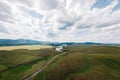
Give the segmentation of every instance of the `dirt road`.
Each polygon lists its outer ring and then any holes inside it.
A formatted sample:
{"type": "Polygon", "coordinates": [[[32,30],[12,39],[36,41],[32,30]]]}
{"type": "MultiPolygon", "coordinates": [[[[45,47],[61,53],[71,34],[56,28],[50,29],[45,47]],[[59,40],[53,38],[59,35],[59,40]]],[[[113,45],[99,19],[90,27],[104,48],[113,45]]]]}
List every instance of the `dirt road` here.
{"type": "Polygon", "coordinates": [[[61,54],[59,54],[55,56],[46,63],[40,68],[41,69],[36,72],[24,78],[23,80],[30,80],[39,73],[43,70],[56,58],[61,54]]]}

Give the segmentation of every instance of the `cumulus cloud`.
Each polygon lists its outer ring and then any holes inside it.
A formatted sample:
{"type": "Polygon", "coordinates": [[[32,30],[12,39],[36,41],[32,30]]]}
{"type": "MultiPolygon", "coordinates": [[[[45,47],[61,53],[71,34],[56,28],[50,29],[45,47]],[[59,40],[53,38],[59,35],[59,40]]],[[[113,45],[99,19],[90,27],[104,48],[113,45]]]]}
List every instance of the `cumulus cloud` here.
{"type": "Polygon", "coordinates": [[[14,17],[10,14],[12,14],[10,5],[7,4],[3,2],[0,2],[0,21],[1,21],[5,22],[3,21],[8,22],[12,22],[13,18],[14,17]]]}
{"type": "Polygon", "coordinates": [[[88,41],[101,42],[120,43],[120,36],[119,38],[120,31],[119,33],[120,27],[120,9],[119,5],[120,1],[118,0],[2,0],[4,1],[0,1],[0,38],[16,38],[16,39],[20,38],[35,39],[45,41],[68,41],[83,42],[88,41]]]}

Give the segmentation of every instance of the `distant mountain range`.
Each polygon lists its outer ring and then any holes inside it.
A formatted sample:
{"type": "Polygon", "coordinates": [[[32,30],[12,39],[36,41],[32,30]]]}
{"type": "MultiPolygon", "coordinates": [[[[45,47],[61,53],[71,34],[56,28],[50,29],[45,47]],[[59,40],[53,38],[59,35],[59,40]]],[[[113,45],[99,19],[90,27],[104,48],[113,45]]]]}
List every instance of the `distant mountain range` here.
{"type": "Polygon", "coordinates": [[[18,39],[14,40],[10,39],[0,39],[0,46],[11,46],[24,45],[57,45],[55,46],[60,45],[61,45],[61,43],[55,42],[41,41],[34,40],[24,39],[18,39]]]}
{"type": "Polygon", "coordinates": [[[24,39],[18,39],[14,40],[10,39],[0,39],[0,46],[12,46],[25,45],[50,45],[54,46],[67,45],[81,44],[92,45],[119,45],[120,47],[120,44],[105,44],[101,43],[87,42],[82,43],[74,42],[55,42],[41,41],[34,40],[24,39]]]}
{"type": "Polygon", "coordinates": [[[23,45],[38,45],[36,44],[41,45],[45,43],[41,41],[32,40],[24,39],[11,40],[13,39],[0,39],[0,46],[10,46],[23,45]]]}

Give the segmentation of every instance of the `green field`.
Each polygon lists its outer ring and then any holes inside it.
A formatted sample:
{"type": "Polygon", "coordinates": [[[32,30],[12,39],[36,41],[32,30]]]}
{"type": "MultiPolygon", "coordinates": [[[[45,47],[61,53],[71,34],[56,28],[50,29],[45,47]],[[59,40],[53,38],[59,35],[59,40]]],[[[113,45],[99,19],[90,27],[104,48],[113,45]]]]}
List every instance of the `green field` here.
{"type": "Polygon", "coordinates": [[[120,47],[109,46],[105,46],[89,45],[78,45],[76,46],[71,46],[64,49],[64,51],[67,53],[60,56],[51,63],[48,67],[33,78],[33,80],[120,80],[120,47]]]}
{"type": "MultiPolygon", "coordinates": [[[[15,50],[0,50],[0,80],[22,80],[26,77],[37,71],[46,63],[56,55],[59,54],[61,54],[50,63],[47,67],[34,77],[33,78],[32,80],[120,80],[120,47],[111,46],[107,46],[89,45],[76,45],[72,46],[64,47],[63,52],[59,53],[54,50],[53,47],[43,48],[38,49],[38,45],[37,47],[37,51],[36,49],[23,49],[19,48],[15,50]]],[[[34,47],[32,46],[33,47],[28,47],[30,48],[34,47]]]]}
{"type": "Polygon", "coordinates": [[[55,56],[57,52],[51,47],[52,48],[44,48],[36,50],[32,50],[22,49],[12,50],[8,51],[2,50],[0,52],[0,80],[21,80],[27,76],[35,72],[40,69],[42,65],[46,63],[49,59],[55,56]]]}

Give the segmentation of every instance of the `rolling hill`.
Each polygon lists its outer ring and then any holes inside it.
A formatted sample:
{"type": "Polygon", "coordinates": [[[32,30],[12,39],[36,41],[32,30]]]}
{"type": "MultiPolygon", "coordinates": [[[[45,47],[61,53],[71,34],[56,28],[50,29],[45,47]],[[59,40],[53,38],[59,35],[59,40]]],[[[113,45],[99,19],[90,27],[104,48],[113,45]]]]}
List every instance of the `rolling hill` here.
{"type": "Polygon", "coordinates": [[[33,80],[120,80],[120,47],[107,46],[103,46],[83,45],[79,45],[75,46],[71,46],[64,49],[66,52],[66,54],[64,54],[58,58],[56,59],[45,69],[33,78],[33,80]]]}

